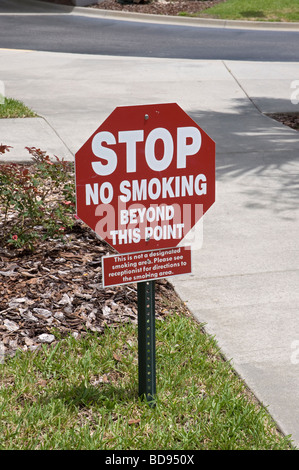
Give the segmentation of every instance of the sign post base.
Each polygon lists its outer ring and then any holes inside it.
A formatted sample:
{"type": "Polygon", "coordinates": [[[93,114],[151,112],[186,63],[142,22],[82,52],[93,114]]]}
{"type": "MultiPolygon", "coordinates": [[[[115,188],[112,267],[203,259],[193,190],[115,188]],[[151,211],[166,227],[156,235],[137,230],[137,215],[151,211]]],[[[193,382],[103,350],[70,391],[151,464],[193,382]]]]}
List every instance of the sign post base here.
{"type": "Polygon", "coordinates": [[[139,396],[142,398],[146,398],[150,407],[155,407],[156,387],[156,374],[155,351],[155,281],[149,281],[145,282],[137,283],[138,301],[138,362],[139,384],[139,396]]]}

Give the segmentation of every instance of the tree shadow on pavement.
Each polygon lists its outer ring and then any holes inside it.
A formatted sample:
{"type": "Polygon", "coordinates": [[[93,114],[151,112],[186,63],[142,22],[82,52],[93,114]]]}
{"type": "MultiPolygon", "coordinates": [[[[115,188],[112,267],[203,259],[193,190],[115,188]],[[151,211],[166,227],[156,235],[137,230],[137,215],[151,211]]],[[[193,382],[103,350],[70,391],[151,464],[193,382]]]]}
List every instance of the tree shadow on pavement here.
{"type": "Polygon", "coordinates": [[[46,14],[61,13],[61,14],[70,13],[73,11],[74,5],[68,5],[50,2],[40,0],[40,2],[35,4],[30,3],[25,0],[21,2],[17,0],[0,0],[0,13],[9,13],[13,14],[18,13],[27,13],[31,14],[40,13],[46,14]]]}
{"type": "MultiPolygon", "coordinates": [[[[236,100],[235,113],[197,111],[189,113],[190,117],[216,142],[216,181],[229,185],[233,182],[240,193],[248,196],[246,207],[259,208],[267,206],[272,209],[276,216],[291,218],[289,211],[298,209],[299,193],[299,132],[282,124],[266,115],[261,113],[253,106],[248,106],[248,102],[236,100]]],[[[271,104],[276,101],[277,109],[283,109],[284,99],[271,100],[271,104]]]]}

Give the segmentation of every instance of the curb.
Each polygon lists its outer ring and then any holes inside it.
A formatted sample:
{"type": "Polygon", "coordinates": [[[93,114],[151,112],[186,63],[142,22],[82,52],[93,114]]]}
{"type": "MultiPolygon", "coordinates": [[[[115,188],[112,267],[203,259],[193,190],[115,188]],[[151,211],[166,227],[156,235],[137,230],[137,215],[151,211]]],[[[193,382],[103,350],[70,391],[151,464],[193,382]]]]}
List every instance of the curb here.
{"type": "Polygon", "coordinates": [[[141,22],[200,27],[206,27],[230,29],[237,29],[275,31],[299,31],[299,22],[292,23],[278,22],[268,22],[214,19],[174,16],[150,14],[111,10],[104,10],[92,8],[76,6],[73,7],[66,5],[55,4],[47,2],[41,2],[38,0],[26,0],[29,5],[41,7],[43,5],[47,11],[52,10],[54,14],[58,10],[72,15],[98,17],[102,18],[141,22]]]}
{"type": "Polygon", "coordinates": [[[76,15],[91,16],[96,16],[106,18],[144,22],[153,22],[161,24],[169,24],[198,27],[208,27],[232,29],[270,30],[279,31],[299,31],[299,23],[259,22],[213,19],[176,16],[158,15],[121,11],[105,10],[82,7],[74,7],[71,13],[76,15]],[[87,9],[91,11],[86,12],[87,9]]]}

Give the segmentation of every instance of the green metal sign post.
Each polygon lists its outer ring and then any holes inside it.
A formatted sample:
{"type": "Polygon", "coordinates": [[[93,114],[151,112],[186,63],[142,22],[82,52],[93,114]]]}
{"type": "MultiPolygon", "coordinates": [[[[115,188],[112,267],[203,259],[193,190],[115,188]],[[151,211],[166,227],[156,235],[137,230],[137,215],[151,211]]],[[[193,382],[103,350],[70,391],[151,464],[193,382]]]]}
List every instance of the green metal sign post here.
{"type": "Polygon", "coordinates": [[[137,283],[138,303],[138,350],[139,396],[146,399],[150,407],[155,407],[156,387],[156,371],[155,348],[155,280],[137,283]]]}

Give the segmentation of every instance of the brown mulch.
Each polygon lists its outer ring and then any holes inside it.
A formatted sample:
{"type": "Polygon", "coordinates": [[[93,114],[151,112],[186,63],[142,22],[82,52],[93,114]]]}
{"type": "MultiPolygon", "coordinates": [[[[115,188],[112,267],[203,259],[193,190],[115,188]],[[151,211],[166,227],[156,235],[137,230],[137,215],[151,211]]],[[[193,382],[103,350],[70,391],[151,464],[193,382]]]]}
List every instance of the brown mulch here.
{"type": "MultiPolygon", "coordinates": [[[[108,10],[127,11],[141,13],[151,14],[170,15],[175,16],[182,12],[190,14],[198,13],[219,3],[225,2],[227,0],[207,0],[203,1],[197,0],[155,0],[151,1],[145,0],[134,0],[130,1],[112,0],[105,0],[98,3],[91,0],[91,4],[86,7],[89,8],[94,8],[108,10]]],[[[53,3],[74,6],[72,0],[41,0],[53,3]]]]}
{"type": "Polygon", "coordinates": [[[285,125],[294,129],[299,130],[299,114],[297,113],[275,113],[273,114],[268,114],[268,116],[280,122],[285,125]]]}
{"type": "MultiPolygon", "coordinates": [[[[90,331],[102,334],[106,326],[116,328],[127,322],[137,323],[137,288],[135,284],[106,288],[102,287],[101,256],[112,252],[110,248],[96,237],[90,229],[80,222],[76,222],[66,241],[54,240],[41,242],[34,253],[4,248],[0,248],[0,355],[13,356],[17,350],[35,350],[40,348],[43,343],[54,343],[59,339],[71,334],[78,338],[90,331]]],[[[186,307],[177,297],[171,285],[165,280],[158,280],[156,284],[156,317],[160,319],[174,310],[187,313],[186,307]]]]}
{"type": "Polygon", "coordinates": [[[169,15],[176,16],[181,12],[185,12],[189,14],[199,13],[200,12],[219,3],[223,3],[223,0],[202,1],[196,0],[195,1],[189,0],[156,1],[142,3],[121,3],[117,0],[105,0],[97,5],[93,5],[92,8],[96,8],[108,10],[113,10],[126,11],[149,14],[169,15]]]}

